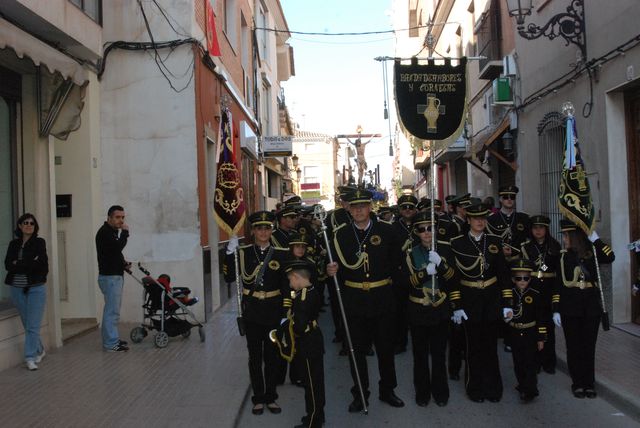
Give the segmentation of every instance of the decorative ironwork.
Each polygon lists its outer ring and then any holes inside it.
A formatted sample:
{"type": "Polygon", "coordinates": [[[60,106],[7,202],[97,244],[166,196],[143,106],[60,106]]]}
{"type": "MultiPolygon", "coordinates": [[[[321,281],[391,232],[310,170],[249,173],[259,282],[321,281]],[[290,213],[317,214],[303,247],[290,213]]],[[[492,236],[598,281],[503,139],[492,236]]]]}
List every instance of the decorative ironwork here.
{"type": "Polygon", "coordinates": [[[560,13],[552,17],[549,22],[542,26],[530,22],[525,28],[524,23],[518,25],[519,34],[524,38],[531,40],[544,36],[551,40],[561,36],[565,40],[567,47],[570,43],[578,46],[581,52],[583,61],[587,58],[584,11],[584,0],[571,0],[571,4],[567,8],[567,12],[560,13]]]}

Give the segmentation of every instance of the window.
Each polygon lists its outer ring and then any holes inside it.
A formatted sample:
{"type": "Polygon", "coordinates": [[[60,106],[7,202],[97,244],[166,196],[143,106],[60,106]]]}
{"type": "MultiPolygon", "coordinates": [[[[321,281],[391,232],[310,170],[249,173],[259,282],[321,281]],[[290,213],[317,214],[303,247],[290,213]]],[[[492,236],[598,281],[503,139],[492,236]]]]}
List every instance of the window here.
{"type": "Polygon", "coordinates": [[[564,117],[558,112],[547,113],[538,126],[539,159],[540,165],[540,182],[541,214],[546,216],[551,219],[550,231],[552,236],[558,236],[559,232],[559,222],[562,217],[558,207],[557,197],[563,164],[563,155],[565,131],[564,117]]]}
{"type": "Polygon", "coordinates": [[[281,187],[280,184],[280,180],[279,175],[270,169],[266,169],[267,171],[267,187],[268,197],[273,198],[279,199],[281,195],[280,194],[281,187]]]}
{"type": "Polygon", "coordinates": [[[244,97],[248,107],[252,108],[252,92],[250,75],[251,71],[250,66],[250,30],[244,14],[241,13],[241,39],[240,52],[244,78],[244,97]]]}
{"type": "Polygon", "coordinates": [[[268,57],[269,51],[268,46],[269,34],[267,30],[268,26],[268,12],[263,2],[259,9],[259,25],[262,29],[258,40],[260,57],[262,61],[268,62],[268,57]]]}
{"type": "Polygon", "coordinates": [[[73,4],[79,8],[87,15],[98,24],[102,24],[102,0],[70,0],[73,4]]]}
{"type": "Polygon", "coordinates": [[[272,135],[271,132],[271,88],[267,81],[263,81],[263,84],[261,98],[261,112],[260,119],[262,127],[262,135],[272,135]]]}
{"type": "Polygon", "coordinates": [[[237,41],[236,40],[237,35],[236,32],[236,19],[237,13],[236,0],[224,0],[224,22],[223,29],[226,36],[232,48],[235,50],[237,41]]]}
{"type": "Polygon", "coordinates": [[[304,166],[303,175],[303,183],[321,183],[321,171],[319,166],[304,166]]]}

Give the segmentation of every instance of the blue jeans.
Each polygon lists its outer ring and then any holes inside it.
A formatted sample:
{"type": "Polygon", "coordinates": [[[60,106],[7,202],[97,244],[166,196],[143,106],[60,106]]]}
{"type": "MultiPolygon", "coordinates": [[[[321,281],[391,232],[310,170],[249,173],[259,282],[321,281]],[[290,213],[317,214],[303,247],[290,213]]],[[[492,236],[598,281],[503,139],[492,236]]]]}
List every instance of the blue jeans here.
{"type": "Polygon", "coordinates": [[[25,332],[25,338],[24,353],[25,361],[34,361],[37,356],[42,353],[44,349],[40,337],[40,329],[42,322],[46,300],[46,286],[43,284],[38,284],[25,289],[11,286],[11,295],[13,303],[18,309],[25,332]]]}
{"type": "Polygon", "coordinates": [[[119,343],[118,323],[120,316],[120,311],[124,278],[120,275],[98,275],[98,284],[104,296],[105,303],[103,313],[101,330],[103,346],[106,349],[111,349],[119,343]]]}

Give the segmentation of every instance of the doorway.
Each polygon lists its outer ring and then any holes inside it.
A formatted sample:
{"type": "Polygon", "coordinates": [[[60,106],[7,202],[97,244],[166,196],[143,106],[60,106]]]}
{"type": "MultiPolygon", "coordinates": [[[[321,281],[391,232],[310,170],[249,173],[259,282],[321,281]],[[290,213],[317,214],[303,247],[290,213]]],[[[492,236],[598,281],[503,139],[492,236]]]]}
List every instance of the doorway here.
{"type": "MultiPolygon", "coordinates": [[[[629,193],[629,200],[630,242],[640,239],[640,168],[638,167],[640,160],[640,90],[636,90],[625,95],[627,132],[627,142],[629,193]]],[[[632,308],[632,321],[636,324],[640,324],[640,296],[633,296],[631,300],[632,308]]],[[[636,280],[640,263],[640,253],[635,253],[635,256],[631,258],[631,264],[632,280],[636,280]]]]}

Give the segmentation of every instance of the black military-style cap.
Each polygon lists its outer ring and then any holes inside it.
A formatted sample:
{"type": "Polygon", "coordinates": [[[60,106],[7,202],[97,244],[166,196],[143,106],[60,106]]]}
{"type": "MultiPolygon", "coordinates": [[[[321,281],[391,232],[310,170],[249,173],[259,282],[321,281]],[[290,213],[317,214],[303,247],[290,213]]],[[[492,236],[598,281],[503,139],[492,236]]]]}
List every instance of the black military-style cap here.
{"type": "Polygon", "coordinates": [[[257,211],[250,215],[248,219],[252,227],[263,225],[267,225],[272,226],[275,219],[275,214],[269,211],[257,211]]]}
{"type": "Polygon", "coordinates": [[[519,188],[517,186],[513,185],[508,185],[510,186],[501,186],[498,191],[499,196],[508,195],[514,195],[518,193],[519,192],[519,188]]]}
{"type": "Polygon", "coordinates": [[[310,238],[308,234],[306,233],[294,232],[289,235],[289,246],[295,245],[296,244],[309,245],[310,243],[310,238]]]}
{"type": "Polygon", "coordinates": [[[288,207],[289,206],[300,206],[302,202],[301,197],[297,195],[295,195],[288,198],[288,199],[284,201],[284,206],[288,207]]]}
{"type": "Polygon", "coordinates": [[[535,215],[530,217],[530,222],[531,226],[538,225],[549,227],[551,222],[550,218],[547,217],[542,215],[535,215]]]}
{"type": "Polygon", "coordinates": [[[362,189],[358,189],[345,195],[344,199],[351,204],[367,203],[372,201],[373,196],[372,192],[362,189]]]}
{"type": "Polygon", "coordinates": [[[471,200],[470,193],[469,193],[458,196],[457,196],[448,203],[465,208],[471,204],[471,200]]]}
{"type": "Polygon", "coordinates": [[[397,203],[397,205],[401,208],[405,208],[409,207],[411,208],[415,208],[418,202],[417,198],[413,195],[402,195],[398,198],[397,203]]]}
{"type": "Polygon", "coordinates": [[[510,269],[512,272],[519,271],[524,271],[531,272],[534,270],[534,266],[532,262],[529,260],[520,258],[515,260],[510,264],[510,269]]]}
{"type": "Polygon", "coordinates": [[[560,220],[560,228],[561,232],[566,232],[573,231],[578,229],[578,226],[573,222],[567,219],[564,219],[560,220]]]}
{"type": "Polygon", "coordinates": [[[465,210],[467,217],[484,217],[489,216],[490,210],[488,205],[481,202],[478,202],[467,206],[465,210]]]}
{"type": "Polygon", "coordinates": [[[283,217],[294,217],[298,215],[298,208],[300,208],[296,205],[289,205],[287,206],[286,206],[276,213],[278,219],[279,219],[283,217]]]}
{"type": "Polygon", "coordinates": [[[430,209],[431,205],[431,201],[429,198],[423,197],[419,202],[417,205],[417,209],[420,210],[426,209],[430,209]]]}
{"type": "Polygon", "coordinates": [[[414,216],[412,220],[412,224],[413,228],[420,226],[428,225],[432,225],[436,223],[438,219],[436,214],[432,222],[431,211],[424,211],[420,212],[414,216]]]}
{"type": "Polygon", "coordinates": [[[338,186],[338,192],[341,199],[345,199],[344,198],[347,194],[357,190],[357,187],[353,186],[338,186]]]}
{"type": "Polygon", "coordinates": [[[392,213],[392,211],[391,207],[387,206],[382,206],[378,208],[377,212],[378,216],[380,216],[386,213],[392,213]]]}
{"type": "Polygon", "coordinates": [[[316,267],[311,261],[303,259],[293,259],[286,262],[284,268],[285,274],[294,271],[301,270],[305,270],[311,273],[315,272],[316,267]]]}
{"type": "Polygon", "coordinates": [[[448,195],[445,197],[445,201],[447,204],[451,204],[453,202],[450,202],[456,198],[456,195],[448,195]]]}

